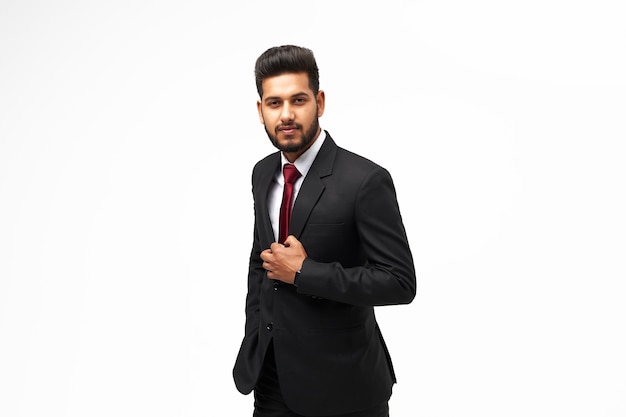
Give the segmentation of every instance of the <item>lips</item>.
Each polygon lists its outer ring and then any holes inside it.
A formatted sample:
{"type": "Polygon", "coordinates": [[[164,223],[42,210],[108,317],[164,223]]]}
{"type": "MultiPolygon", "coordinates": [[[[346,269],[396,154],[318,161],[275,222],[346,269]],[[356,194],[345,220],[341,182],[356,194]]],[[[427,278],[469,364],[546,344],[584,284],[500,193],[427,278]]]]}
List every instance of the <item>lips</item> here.
{"type": "Polygon", "coordinates": [[[280,126],[278,129],[279,131],[284,133],[287,134],[292,134],[299,128],[295,125],[290,125],[292,126],[280,126]]]}

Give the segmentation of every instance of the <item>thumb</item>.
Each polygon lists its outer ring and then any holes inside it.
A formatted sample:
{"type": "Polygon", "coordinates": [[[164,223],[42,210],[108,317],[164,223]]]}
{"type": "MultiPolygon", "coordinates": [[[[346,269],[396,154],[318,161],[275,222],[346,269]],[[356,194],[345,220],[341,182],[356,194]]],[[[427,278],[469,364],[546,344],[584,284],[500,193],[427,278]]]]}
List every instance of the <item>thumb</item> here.
{"type": "Polygon", "coordinates": [[[286,247],[293,246],[300,244],[299,240],[293,235],[290,235],[285,239],[284,244],[286,247]]]}

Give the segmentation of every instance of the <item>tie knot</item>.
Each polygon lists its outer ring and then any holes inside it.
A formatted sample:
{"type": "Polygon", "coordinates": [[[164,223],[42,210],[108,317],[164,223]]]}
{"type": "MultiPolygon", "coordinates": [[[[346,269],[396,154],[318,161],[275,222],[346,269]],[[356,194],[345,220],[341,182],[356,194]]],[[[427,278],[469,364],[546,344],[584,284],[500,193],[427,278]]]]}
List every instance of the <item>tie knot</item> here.
{"type": "Polygon", "coordinates": [[[285,178],[285,183],[290,184],[294,184],[301,174],[293,164],[285,164],[283,168],[284,180],[285,178]]]}

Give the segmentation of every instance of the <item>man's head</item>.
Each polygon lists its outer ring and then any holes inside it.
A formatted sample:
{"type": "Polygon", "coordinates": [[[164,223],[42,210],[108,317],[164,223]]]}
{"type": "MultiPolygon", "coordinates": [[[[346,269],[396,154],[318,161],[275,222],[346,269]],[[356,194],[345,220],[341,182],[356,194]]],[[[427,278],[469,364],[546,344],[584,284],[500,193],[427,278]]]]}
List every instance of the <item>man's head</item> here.
{"type": "Polygon", "coordinates": [[[317,65],[312,52],[309,49],[288,45],[268,49],[257,59],[255,67],[255,78],[260,99],[257,103],[260,120],[274,146],[283,152],[286,157],[292,162],[305,151],[306,151],[318,136],[320,131],[318,118],[322,115],[324,110],[325,96],[323,91],[319,90],[319,75],[317,65]]]}

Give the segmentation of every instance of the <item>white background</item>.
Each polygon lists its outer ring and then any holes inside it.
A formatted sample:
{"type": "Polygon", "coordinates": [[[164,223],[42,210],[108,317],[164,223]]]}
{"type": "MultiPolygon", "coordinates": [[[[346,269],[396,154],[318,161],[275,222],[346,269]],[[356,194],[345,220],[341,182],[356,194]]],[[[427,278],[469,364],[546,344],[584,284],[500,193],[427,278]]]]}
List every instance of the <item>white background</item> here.
{"type": "Polygon", "coordinates": [[[253,68],[256,57],[270,46],[291,43],[314,49],[328,106],[321,122],[339,144],[386,166],[393,176],[418,272],[418,295],[413,304],[376,309],[399,377],[391,402],[392,417],[626,416],[626,224],[625,217],[626,15],[619,1],[311,1],[7,1],[0,2],[0,415],[4,417],[251,416],[252,397],[237,393],[230,374],[243,332],[247,263],[252,238],[251,171],[254,162],[273,150],[257,118],[253,68]]]}

